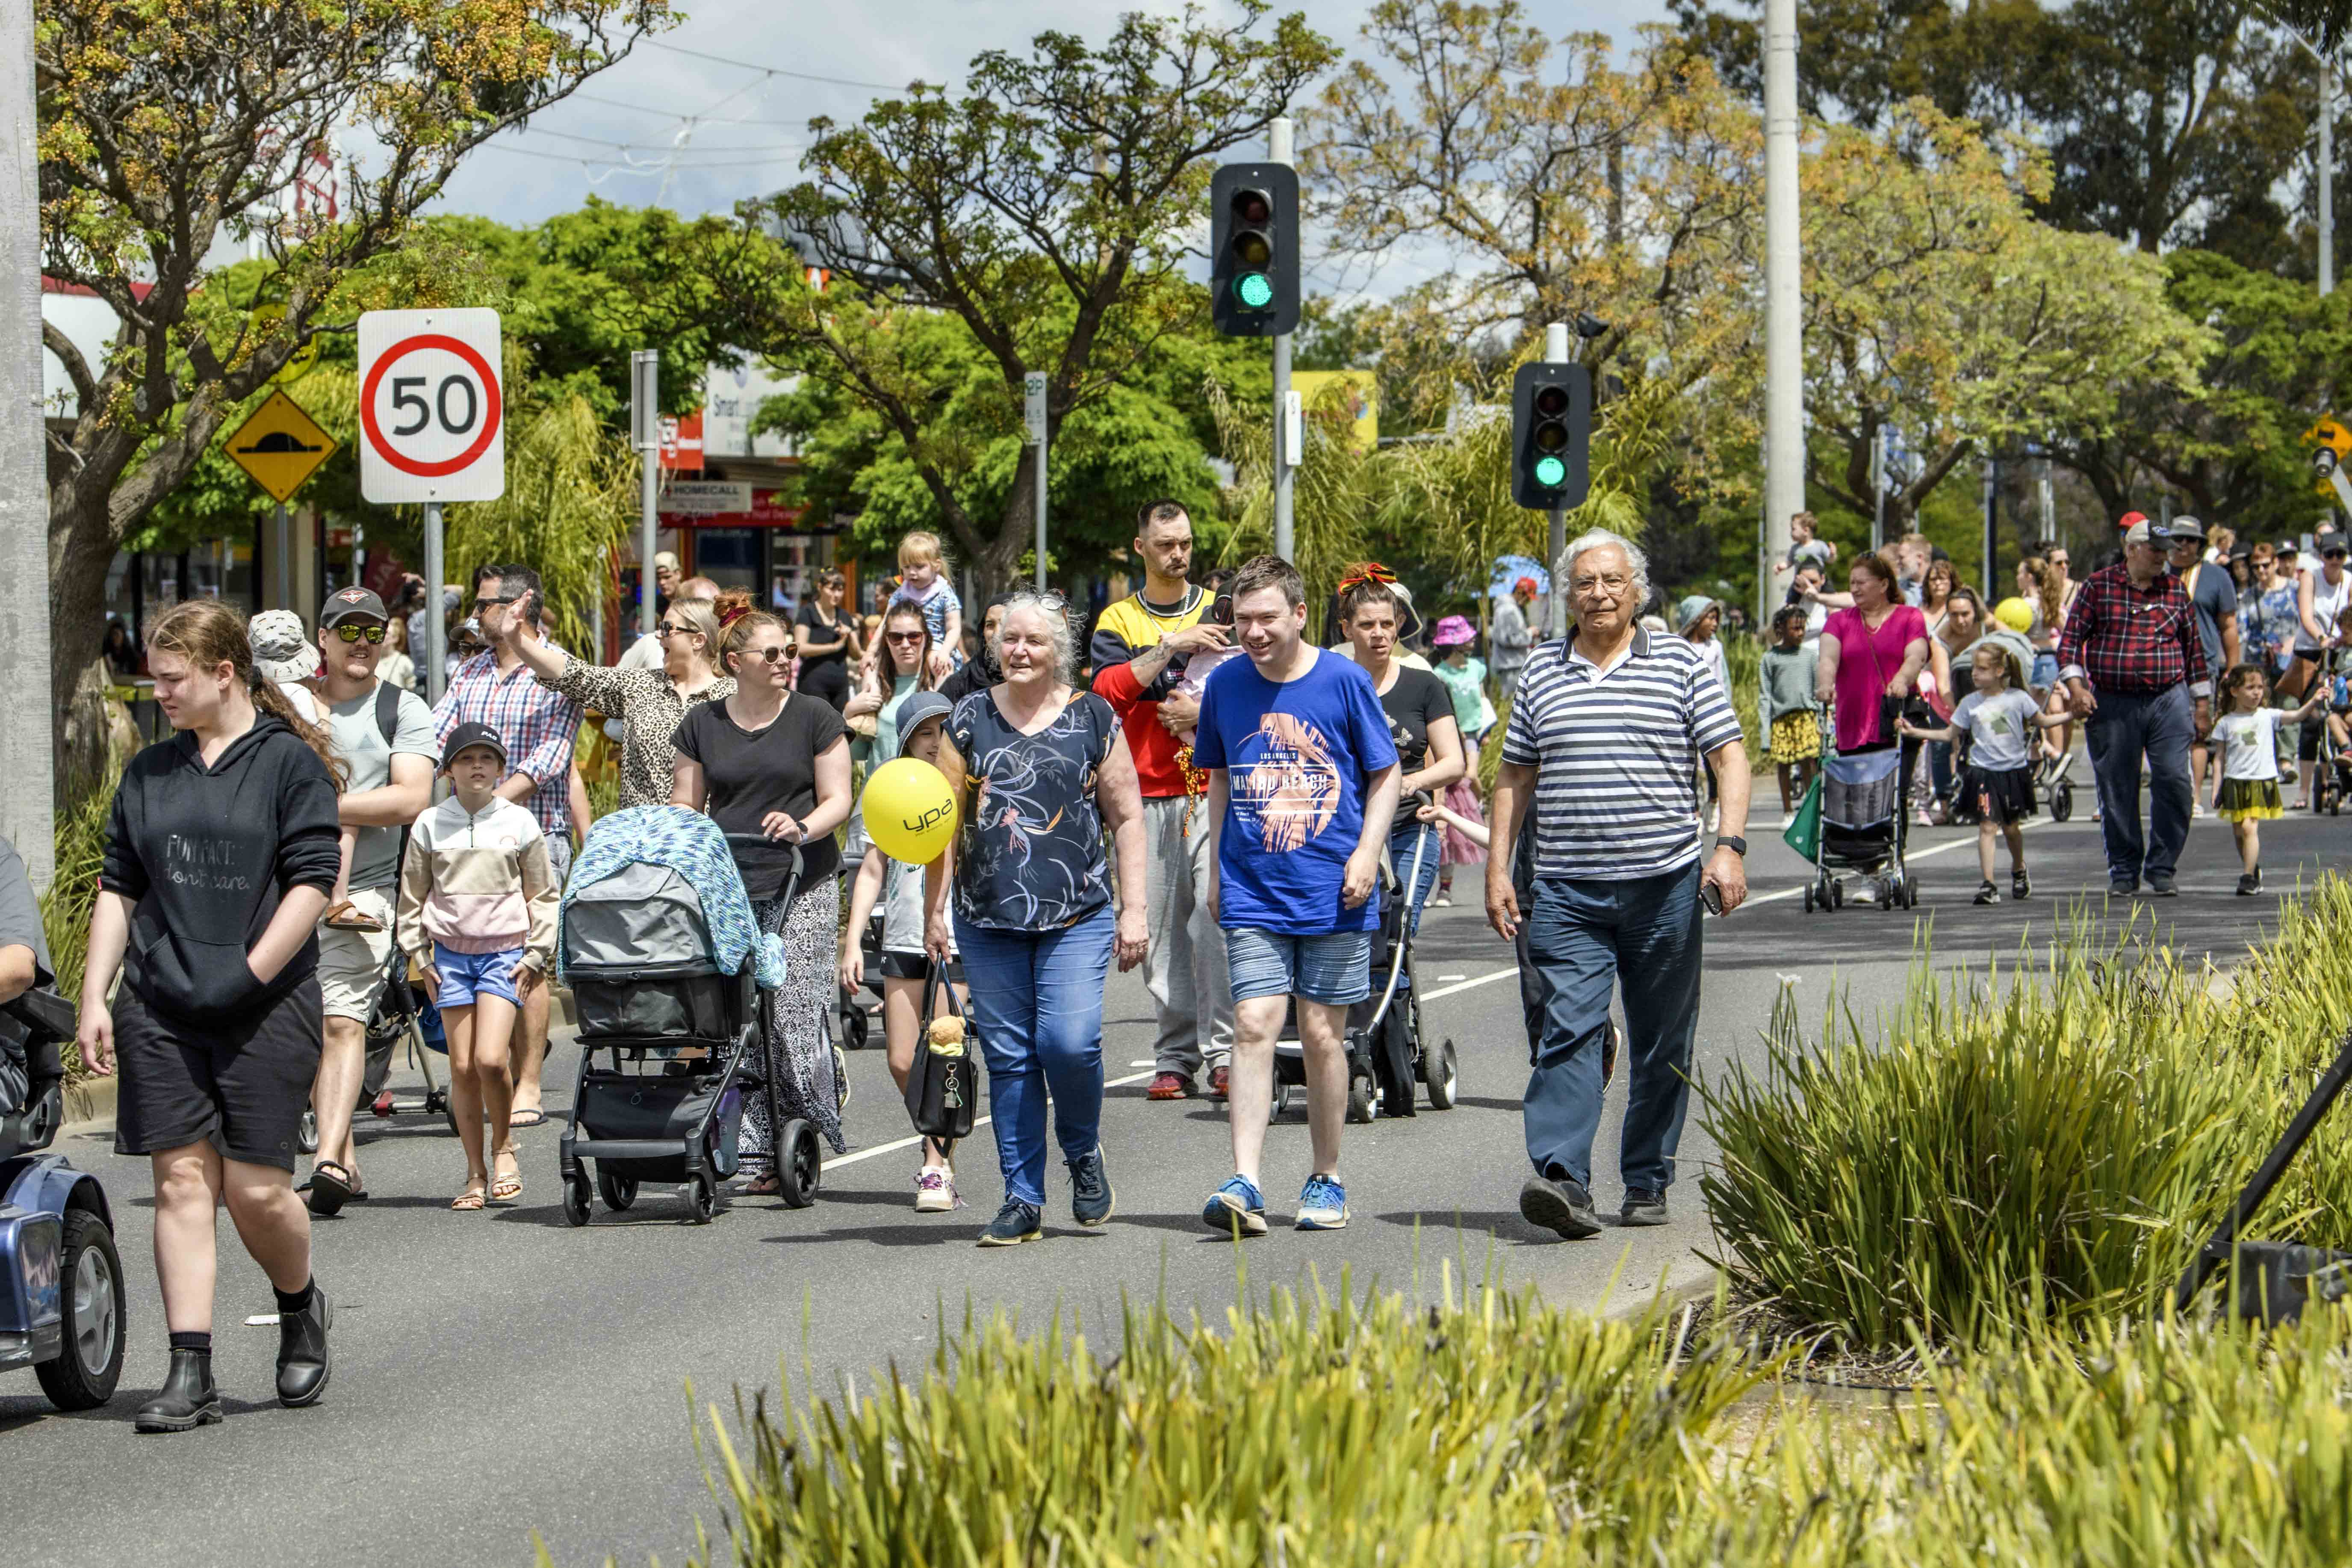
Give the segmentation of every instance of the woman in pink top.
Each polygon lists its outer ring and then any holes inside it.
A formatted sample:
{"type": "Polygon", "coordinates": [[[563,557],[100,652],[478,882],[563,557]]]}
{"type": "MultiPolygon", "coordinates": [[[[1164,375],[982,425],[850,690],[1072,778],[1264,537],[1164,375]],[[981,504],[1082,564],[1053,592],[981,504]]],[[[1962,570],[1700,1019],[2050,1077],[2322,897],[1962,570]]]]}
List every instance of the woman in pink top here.
{"type": "Polygon", "coordinates": [[[1854,604],[1830,616],[1820,640],[1817,691],[1822,700],[1834,701],[1836,749],[1847,752],[1893,743],[1899,738],[1882,723],[1882,697],[1908,698],[1929,655],[1928,631],[1921,611],[1900,601],[1895,568],[1880,555],[1866,554],[1853,562],[1848,582],[1854,604]]]}

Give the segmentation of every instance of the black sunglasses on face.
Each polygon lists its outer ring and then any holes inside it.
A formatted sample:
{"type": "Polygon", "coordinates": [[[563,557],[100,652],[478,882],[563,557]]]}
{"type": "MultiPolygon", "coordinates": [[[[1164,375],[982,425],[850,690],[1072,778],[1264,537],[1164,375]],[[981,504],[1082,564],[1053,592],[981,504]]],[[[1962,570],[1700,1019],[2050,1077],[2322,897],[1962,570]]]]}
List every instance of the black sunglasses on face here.
{"type": "Polygon", "coordinates": [[[914,632],[885,633],[886,641],[895,644],[900,643],[918,644],[924,640],[927,634],[921,631],[914,632]]]}
{"type": "Polygon", "coordinates": [[[370,644],[382,644],[386,635],[386,627],[382,624],[357,625],[347,622],[337,626],[334,629],[341,640],[347,644],[354,644],[363,639],[370,644]]]}
{"type": "Polygon", "coordinates": [[[476,602],[478,609],[483,607],[509,605],[520,602],[529,595],[523,595],[509,596],[478,596],[476,602]]]}

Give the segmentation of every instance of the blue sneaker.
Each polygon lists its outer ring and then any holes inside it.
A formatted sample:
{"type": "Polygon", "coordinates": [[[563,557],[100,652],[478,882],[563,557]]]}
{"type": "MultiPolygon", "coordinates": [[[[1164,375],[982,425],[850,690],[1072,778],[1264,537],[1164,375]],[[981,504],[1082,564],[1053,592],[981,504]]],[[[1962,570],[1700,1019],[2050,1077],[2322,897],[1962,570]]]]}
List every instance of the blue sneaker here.
{"type": "Polygon", "coordinates": [[[1266,1235],[1267,1225],[1262,1194],[1255,1184],[1238,1174],[1228,1179],[1209,1199],[1202,1209],[1203,1223],[1220,1234],[1241,1237],[1255,1237],[1266,1235]]]}
{"type": "Polygon", "coordinates": [[[1332,1230],[1345,1227],[1349,1220],[1344,1187],[1337,1179],[1318,1173],[1310,1175],[1302,1188],[1296,1225],[1300,1230],[1332,1230]]]}

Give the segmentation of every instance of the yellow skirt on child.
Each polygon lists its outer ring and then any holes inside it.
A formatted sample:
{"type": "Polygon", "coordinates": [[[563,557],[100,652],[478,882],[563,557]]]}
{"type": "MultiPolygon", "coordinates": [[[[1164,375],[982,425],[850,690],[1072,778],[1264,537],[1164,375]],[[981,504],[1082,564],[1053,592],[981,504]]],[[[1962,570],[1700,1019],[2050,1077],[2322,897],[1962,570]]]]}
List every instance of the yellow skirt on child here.
{"type": "Polygon", "coordinates": [[[2215,813],[2220,819],[2232,823],[2252,820],[2273,820],[2284,816],[2281,790],[2276,780],[2243,780],[2224,778],[2216,799],[2215,813]]]}
{"type": "Polygon", "coordinates": [[[1774,763],[1788,763],[1818,759],[1822,749],[1820,730],[1814,711],[1809,708],[1782,713],[1774,718],[1768,739],[1769,756],[1774,763]]]}

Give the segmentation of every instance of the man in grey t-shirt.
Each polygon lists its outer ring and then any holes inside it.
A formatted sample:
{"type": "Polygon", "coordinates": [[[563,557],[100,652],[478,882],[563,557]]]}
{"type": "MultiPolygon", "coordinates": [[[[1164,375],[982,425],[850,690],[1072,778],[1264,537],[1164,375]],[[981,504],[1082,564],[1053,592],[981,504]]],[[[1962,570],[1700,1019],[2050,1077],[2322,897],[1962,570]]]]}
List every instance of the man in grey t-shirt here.
{"type": "MultiPolygon", "coordinates": [[[[2166,526],[2168,564],[2179,576],[2195,609],[2207,665],[2218,686],[2240,661],[2241,645],[2236,589],[2226,565],[2203,561],[2206,530],[2199,520],[2186,515],[2173,518],[2166,526]]],[[[2217,755],[2202,739],[2191,743],[2190,772],[2193,814],[2201,815],[2208,794],[2205,780],[2209,756],[2217,755]]],[[[2218,777],[2212,788],[2218,793],[2218,777]]]]}
{"type": "Polygon", "coordinates": [[[324,668],[321,695],[333,749],[348,772],[339,805],[341,822],[356,832],[346,900],[328,910],[320,925],[318,969],[325,1015],[322,1050],[312,1098],[320,1141],[308,1201],[315,1213],[333,1214],[360,1185],[351,1128],[365,1068],[365,1028],[383,984],[394,942],[392,928],[402,830],[428,806],[437,752],[433,712],[415,693],[384,685],[375,675],[389,616],[377,595],[354,585],[330,595],[318,618],[324,668]]]}

